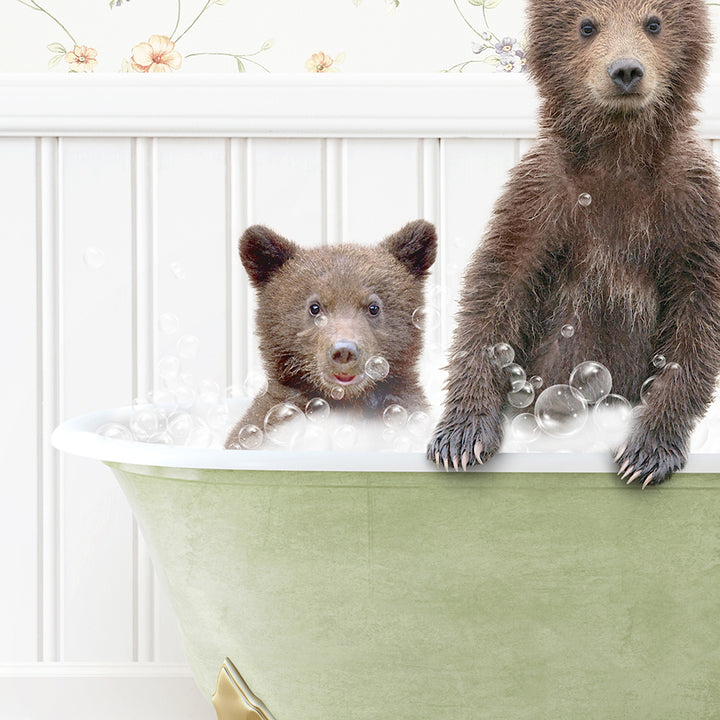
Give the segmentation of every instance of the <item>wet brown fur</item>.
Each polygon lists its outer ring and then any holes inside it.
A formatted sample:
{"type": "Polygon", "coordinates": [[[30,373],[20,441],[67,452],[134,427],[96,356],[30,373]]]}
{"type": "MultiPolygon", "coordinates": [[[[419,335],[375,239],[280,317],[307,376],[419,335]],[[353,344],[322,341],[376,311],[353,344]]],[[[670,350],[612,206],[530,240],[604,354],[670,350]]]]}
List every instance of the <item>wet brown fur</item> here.
{"type": "Polygon", "coordinates": [[[428,269],[435,260],[437,240],[434,227],[429,223],[419,220],[408,224],[375,247],[348,245],[302,248],[263,226],[251,226],[240,239],[240,256],[258,297],[256,324],[260,350],[268,382],[268,392],[255,399],[245,415],[228,436],[226,447],[236,446],[237,433],[244,425],[253,424],[262,428],[265,416],[273,405],[291,401],[302,411],[310,398],[322,397],[334,408],[380,418],[387,402],[400,402],[410,412],[426,408],[427,404],[418,376],[417,365],[422,350],[422,332],[412,322],[413,312],[423,305],[423,288],[428,269]],[[339,386],[332,379],[334,367],[328,350],[341,339],[354,342],[358,350],[358,358],[342,371],[360,376],[369,357],[380,355],[388,361],[390,370],[386,379],[374,380],[366,375],[356,384],[345,386],[342,400],[332,399],[332,389],[339,386]],[[318,327],[309,309],[313,303],[318,303],[328,323],[318,327]],[[377,316],[370,315],[368,307],[374,303],[380,307],[377,316]]]}
{"type": "Polygon", "coordinates": [[[598,360],[611,369],[614,391],[637,403],[642,382],[655,371],[650,360],[659,352],[681,369],[661,371],[616,458],[622,473],[643,483],[659,483],[685,464],[691,431],[711,401],[720,363],[720,197],[713,157],[693,132],[695,100],[705,75],[710,43],[708,14],[703,0],[530,0],[529,66],[542,96],[539,142],[513,170],[485,237],[467,269],[449,369],[445,409],[428,449],[430,460],[456,464],[487,461],[500,447],[506,380],[490,361],[486,348],[502,341],[511,343],[528,376],[541,375],[547,385],[567,382],[571,369],[582,360],[598,360]],[[635,92],[622,95],[609,76],[608,65],[620,58],[637,58],[646,71],[635,92]],[[581,36],[578,28],[588,18],[597,29],[591,38],[581,36]],[[652,16],[660,20],[660,33],[648,33],[647,22],[652,16]],[[564,323],[575,325],[575,335],[565,339],[559,332],[564,323]],[[591,206],[581,207],[577,201],[580,192],[592,195],[591,206]]]}

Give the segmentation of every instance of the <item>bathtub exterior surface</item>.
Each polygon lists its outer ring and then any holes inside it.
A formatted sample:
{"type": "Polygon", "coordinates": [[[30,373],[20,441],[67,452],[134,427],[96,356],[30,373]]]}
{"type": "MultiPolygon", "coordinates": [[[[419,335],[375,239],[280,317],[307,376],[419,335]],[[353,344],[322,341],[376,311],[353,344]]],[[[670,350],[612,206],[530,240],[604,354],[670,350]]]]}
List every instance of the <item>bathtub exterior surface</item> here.
{"type": "Polygon", "coordinates": [[[278,720],[409,720],[447,716],[457,720],[525,720],[593,718],[707,719],[720,717],[720,474],[681,474],[663,486],[644,491],[627,487],[611,474],[294,472],[160,468],[109,463],[128,497],[168,585],[194,672],[209,698],[225,656],[230,657],[253,692],[278,720]]]}

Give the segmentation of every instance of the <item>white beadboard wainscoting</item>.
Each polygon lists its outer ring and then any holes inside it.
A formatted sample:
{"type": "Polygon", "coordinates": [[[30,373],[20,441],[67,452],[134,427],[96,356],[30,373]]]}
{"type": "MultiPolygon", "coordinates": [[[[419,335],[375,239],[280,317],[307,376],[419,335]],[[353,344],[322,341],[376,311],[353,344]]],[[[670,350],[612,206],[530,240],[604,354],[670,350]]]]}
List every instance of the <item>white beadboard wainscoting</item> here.
{"type": "MultiPolygon", "coordinates": [[[[154,388],[156,363],[186,333],[201,340],[192,371],[226,386],[240,384],[258,361],[252,332],[253,300],[236,253],[237,238],[249,223],[262,222],[304,245],[346,242],[375,243],[410,219],[425,217],[437,224],[442,242],[429,293],[439,305],[441,322],[428,333],[435,360],[451,335],[453,301],[465,263],[477,242],[508,171],[535,136],[536,94],[523,78],[502,76],[367,76],[169,77],[0,76],[0,221],[3,255],[0,271],[2,414],[0,418],[0,578],[0,718],[203,720],[215,714],[195,688],[184,659],[172,611],[156,578],[138,530],[111,473],[99,463],[57,454],[48,444],[53,427],[66,418],[101,408],[128,404],[154,388]],[[181,327],[175,335],[163,334],[157,322],[167,312],[177,316],[181,327]]],[[[713,78],[705,95],[700,131],[716,150],[720,147],[720,79],[713,78]]]]}

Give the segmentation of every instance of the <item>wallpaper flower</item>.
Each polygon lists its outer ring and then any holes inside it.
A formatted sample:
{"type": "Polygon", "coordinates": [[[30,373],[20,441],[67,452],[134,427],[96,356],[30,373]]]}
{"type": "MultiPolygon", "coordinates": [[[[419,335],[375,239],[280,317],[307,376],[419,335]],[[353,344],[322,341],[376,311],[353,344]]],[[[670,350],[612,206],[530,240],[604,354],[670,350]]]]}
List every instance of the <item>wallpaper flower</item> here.
{"type": "MultiPolygon", "coordinates": [[[[0,72],[46,71],[83,73],[110,72],[148,73],[231,72],[349,73],[368,72],[492,72],[518,74],[527,71],[524,9],[525,0],[299,0],[4,0],[0,29],[0,72]]],[[[710,2],[716,37],[720,37],[718,2],[710,2]]],[[[714,70],[720,72],[720,53],[715,53],[714,70]]]]}

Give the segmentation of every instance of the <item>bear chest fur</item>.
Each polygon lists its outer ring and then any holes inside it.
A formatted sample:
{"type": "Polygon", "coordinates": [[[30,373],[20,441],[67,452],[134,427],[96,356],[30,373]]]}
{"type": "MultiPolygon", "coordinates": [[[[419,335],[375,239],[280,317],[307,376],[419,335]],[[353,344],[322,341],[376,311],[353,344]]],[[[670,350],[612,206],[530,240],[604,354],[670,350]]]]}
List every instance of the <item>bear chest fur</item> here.
{"type": "Polygon", "coordinates": [[[645,370],[652,357],[660,304],[656,275],[659,252],[663,242],[660,232],[662,210],[639,194],[636,187],[630,186],[623,192],[617,188],[596,191],[589,207],[571,206],[565,218],[555,223],[558,233],[554,265],[539,310],[536,341],[530,353],[530,371],[543,377],[546,384],[566,383],[573,368],[584,360],[594,360],[605,364],[613,374],[616,392],[635,400],[647,374],[645,370]]]}

